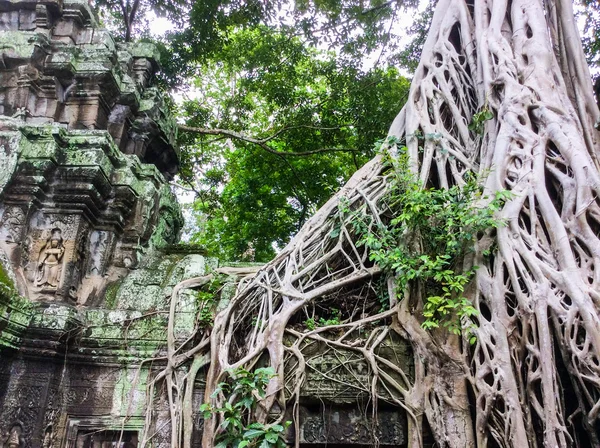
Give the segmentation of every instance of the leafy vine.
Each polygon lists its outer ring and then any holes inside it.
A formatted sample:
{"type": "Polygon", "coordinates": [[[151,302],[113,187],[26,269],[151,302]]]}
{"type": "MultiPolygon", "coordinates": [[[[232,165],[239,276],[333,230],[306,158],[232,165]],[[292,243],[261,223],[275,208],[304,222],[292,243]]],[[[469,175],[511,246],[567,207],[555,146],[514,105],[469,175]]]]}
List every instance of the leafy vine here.
{"type": "MultiPolygon", "coordinates": [[[[351,222],[359,237],[357,245],[368,247],[370,260],[376,263],[388,277],[393,277],[396,287],[396,292],[399,296],[409,287],[424,287],[426,298],[423,311],[424,321],[421,326],[428,330],[444,326],[453,334],[460,335],[463,328],[469,333],[474,324],[470,319],[479,313],[464,295],[465,290],[475,275],[478,266],[465,262],[478,236],[491,231],[504,223],[494,215],[513,195],[508,191],[502,190],[489,195],[482,190],[482,177],[469,174],[465,175],[463,184],[445,188],[426,188],[418,181],[410,170],[406,147],[400,146],[397,138],[391,137],[379,144],[389,171],[390,190],[384,199],[382,215],[390,219],[377,219],[361,210],[351,211],[347,202],[341,201],[340,215],[352,214],[351,222]],[[393,148],[398,152],[392,156],[389,148],[393,148]]],[[[474,336],[470,336],[471,342],[475,341],[474,336]]]]}

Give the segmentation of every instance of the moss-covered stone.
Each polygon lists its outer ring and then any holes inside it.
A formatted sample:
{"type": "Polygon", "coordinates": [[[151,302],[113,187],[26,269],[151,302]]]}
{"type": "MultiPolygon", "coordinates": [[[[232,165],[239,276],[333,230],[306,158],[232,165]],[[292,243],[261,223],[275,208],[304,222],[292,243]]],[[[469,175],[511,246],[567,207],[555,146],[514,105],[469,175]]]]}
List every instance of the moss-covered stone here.
{"type": "Polygon", "coordinates": [[[104,306],[108,309],[116,309],[117,299],[116,295],[123,281],[119,280],[108,285],[105,291],[104,298],[104,306]]]}
{"type": "MultiPolygon", "coordinates": [[[[149,367],[141,361],[151,358],[163,360],[172,290],[180,280],[207,274],[217,263],[200,255],[197,248],[176,248],[183,222],[181,211],[167,181],[177,173],[179,161],[176,145],[177,125],[170,112],[168,99],[150,84],[158,64],[158,51],[151,43],[117,44],[106,30],[99,29],[88,0],[0,1],[0,19],[4,30],[0,35],[5,64],[0,67],[4,93],[0,99],[0,311],[0,358],[7,364],[0,367],[0,377],[4,382],[0,399],[0,434],[6,434],[15,418],[22,424],[23,446],[46,446],[40,438],[52,427],[55,442],[78,439],[77,426],[85,415],[99,418],[101,429],[120,429],[112,423],[142,417],[148,405],[146,395],[149,367]]],[[[198,307],[197,292],[185,290],[175,298],[175,336],[181,342],[190,337],[195,329],[198,307]]]]}
{"type": "Polygon", "coordinates": [[[0,264],[0,289],[12,293],[16,292],[16,288],[15,288],[13,280],[8,274],[6,270],[2,264],[0,264]]]}

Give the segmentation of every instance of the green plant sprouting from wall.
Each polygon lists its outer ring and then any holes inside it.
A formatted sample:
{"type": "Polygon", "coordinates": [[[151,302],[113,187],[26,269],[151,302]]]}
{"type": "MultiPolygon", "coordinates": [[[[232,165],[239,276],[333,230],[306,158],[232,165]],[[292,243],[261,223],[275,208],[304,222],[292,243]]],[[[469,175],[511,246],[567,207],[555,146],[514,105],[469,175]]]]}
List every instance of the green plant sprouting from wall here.
{"type": "Polygon", "coordinates": [[[230,371],[230,377],[228,382],[220,382],[213,394],[213,398],[222,393],[225,399],[220,407],[215,407],[207,403],[202,405],[200,409],[205,418],[210,418],[212,414],[219,413],[223,415],[223,421],[220,425],[216,448],[282,448],[286,446],[283,436],[285,430],[292,422],[287,422],[283,425],[275,423],[270,425],[251,421],[252,410],[256,407],[258,399],[264,399],[268,381],[276,375],[272,368],[259,368],[252,372],[241,368],[230,371]]]}
{"type": "Polygon", "coordinates": [[[218,301],[219,294],[226,280],[226,276],[216,275],[208,283],[196,291],[197,322],[199,327],[204,328],[208,328],[212,326],[214,320],[215,308],[218,301]]]}
{"type": "Polygon", "coordinates": [[[482,190],[482,178],[469,174],[465,176],[463,185],[454,185],[449,188],[424,187],[409,169],[409,158],[405,149],[396,138],[392,137],[379,143],[389,168],[389,179],[391,187],[382,205],[390,219],[377,220],[361,211],[353,211],[343,202],[339,210],[342,215],[353,213],[352,225],[359,236],[358,245],[364,245],[370,249],[370,260],[376,263],[386,275],[394,278],[397,293],[400,297],[409,288],[419,288],[425,295],[422,327],[428,330],[444,326],[453,334],[460,334],[463,327],[469,334],[473,324],[470,318],[478,313],[465,296],[465,290],[475,275],[478,266],[469,264],[469,254],[477,238],[503,224],[494,215],[512,195],[507,191],[500,191],[490,196],[482,190]],[[391,156],[389,148],[395,148],[398,153],[391,156]]]}

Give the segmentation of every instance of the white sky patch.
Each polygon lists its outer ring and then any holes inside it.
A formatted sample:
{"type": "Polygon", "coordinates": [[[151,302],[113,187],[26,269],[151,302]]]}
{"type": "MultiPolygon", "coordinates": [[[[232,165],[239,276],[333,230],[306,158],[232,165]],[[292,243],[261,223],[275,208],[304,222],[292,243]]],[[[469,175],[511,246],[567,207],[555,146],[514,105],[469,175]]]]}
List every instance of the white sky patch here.
{"type": "Polygon", "coordinates": [[[148,13],[148,21],[150,28],[150,33],[154,36],[164,36],[167,32],[174,31],[176,27],[174,25],[168,18],[164,17],[159,17],[153,12],[148,13]]]}

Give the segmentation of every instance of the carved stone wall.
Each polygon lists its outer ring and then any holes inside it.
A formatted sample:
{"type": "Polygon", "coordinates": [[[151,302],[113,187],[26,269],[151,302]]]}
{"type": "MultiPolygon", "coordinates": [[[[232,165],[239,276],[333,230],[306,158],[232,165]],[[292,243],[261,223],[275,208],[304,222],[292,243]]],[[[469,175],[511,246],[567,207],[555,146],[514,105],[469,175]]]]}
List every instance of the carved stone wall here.
{"type": "Polygon", "coordinates": [[[10,147],[17,155],[12,176],[4,186],[0,208],[0,247],[6,254],[16,275],[19,293],[34,300],[58,301],[82,305],[99,302],[108,283],[138,266],[140,255],[151,246],[151,238],[159,229],[162,241],[154,241],[154,247],[171,243],[177,239],[181,221],[180,211],[163,177],[153,165],[142,164],[137,157],[125,155],[120,151],[107,131],[87,130],[70,130],[54,125],[28,125],[11,123],[11,130],[0,131],[0,140],[12,142],[10,147]]]}
{"type": "MultiPolygon", "coordinates": [[[[144,366],[140,361],[163,353],[166,319],[161,310],[168,306],[171,289],[183,276],[203,275],[212,262],[199,255],[169,254],[168,246],[178,241],[183,216],[168,183],[179,168],[179,156],[175,145],[176,127],[162,95],[151,85],[159,65],[157,49],[149,44],[118,44],[98,25],[87,0],[0,0],[0,447],[73,447],[113,443],[114,436],[124,430],[122,443],[135,447],[146,409],[146,379],[161,363],[144,366]]],[[[183,294],[177,312],[177,329],[183,339],[194,329],[194,301],[183,294]]]]}
{"type": "Polygon", "coordinates": [[[165,177],[170,178],[177,172],[179,162],[175,144],[176,127],[158,90],[150,85],[158,65],[158,52],[152,44],[117,44],[106,30],[99,28],[87,0],[2,1],[0,5],[0,115],[17,119],[29,124],[63,124],[69,129],[107,129],[117,145],[124,153],[137,155],[142,162],[154,164],[165,177]]]}
{"type": "Polygon", "coordinates": [[[178,170],[179,162],[175,141],[176,126],[160,93],[151,84],[158,66],[158,53],[152,44],[117,44],[106,30],[99,28],[87,0],[12,1],[0,0],[0,186],[2,193],[0,208],[0,247],[6,254],[15,272],[19,293],[34,300],[54,300],[81,305],[100,300],[107,283],[136,267],[141,253],[151,245],[150,238],[155,233],[154,246],[176,242],[182,223],[181,213],[166,183],[178,170]]]}
{"type": "MultiPolygon", "coordinates": [[[[109,287],[100,306],[76,306],[66,303],[41,299],[34,301],[19,296],[7,286],[6,271],[0,277],[5,282],[0,285],[0,446],[8,441],[12,433],[19,433],[20,447],[67,447],[94,446],[92,442],[110,442],[115,434],[125,434],[124,443],[134,444],[143,426],[149,399],[146,394],[147,380],[154,370],[164,368],[163,360],[142,364],[143,360],[163,357],[165,349],[165,331],[172,288],[183,279],[203,275],[216,267],[216,262],[201,255],[175,252],[166,248],[146,255],[135,270],[109,287]]],[[[175,321],[177,338],[184,341],[192,335],[196,321],[196,295],[194,291],[183,291],[178,298],[175,321]]],[[[169,448],[169,418],[166,402],[161,395],[153,398],[157,427],[153,447],[169,448]]],[[[202,401],[202,388],[195,395],[195,409],[199,409],[202,401]]],[[[200,430],[200,414],[194,416],[198,424],[195,439],[199,444],[200,430]]]]}

